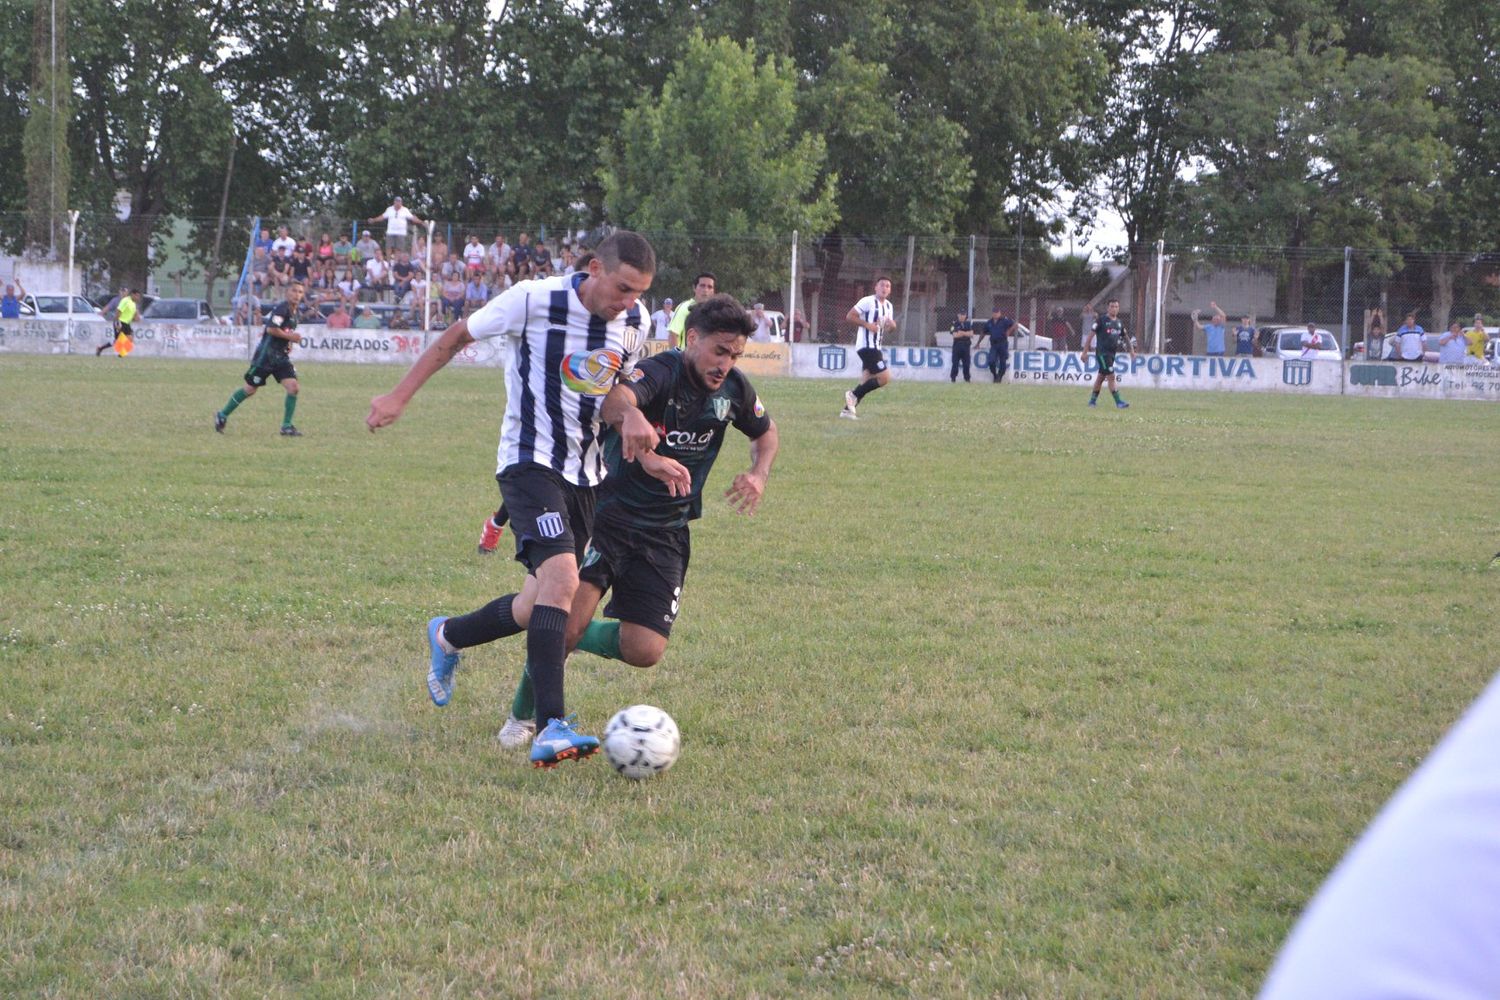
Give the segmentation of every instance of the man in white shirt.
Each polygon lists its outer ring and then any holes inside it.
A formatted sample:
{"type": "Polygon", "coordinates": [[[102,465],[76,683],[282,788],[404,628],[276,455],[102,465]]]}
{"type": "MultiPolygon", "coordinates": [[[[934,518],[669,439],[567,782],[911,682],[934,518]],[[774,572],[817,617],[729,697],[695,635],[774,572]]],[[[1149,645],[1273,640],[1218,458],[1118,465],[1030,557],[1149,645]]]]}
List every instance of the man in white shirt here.
{"type": "Polygon", "coordinates": [[[1300,337],[1301,357],[1305,359],[1316,358],[1320,347],[1320,336],[1314,323],[1308,323],[1306,330],[1300,337]]]}
{"type": "Polygon", "coordinates": [[[278,230],[278,236],[273,242],[271,248],[273,252],[280,252],[287,260],[296,249],[296,241],[290,236],[288,227],[282,225],[278,230]]]}
{"type": "Polygon", "coordinates": [[[470,234],[468,241],[462,250],[467,270],[471,271],[482,271],[486,254],[485,247],[481,244],[477,234],[470,234]]]}
{"type": "Polygon", "coordinates": [[[755,324],[755,331],[750,339],[755,342],[771,342],[771,321],[765,310],[763,303],[758,302],[754,304],[751,316],[752,320],[755,324]]]}
{"type": "Polygon", "coordinates": [[[377,248],[373,257],[366,261],[365,268],[366,275],[365,286],[376,294],[377,299],[383,299],[384,292],[390,289],[390,269],[381,250],[377,248]]]}
{"type": "Polygon", "coordinates": [[[386,249],[409,249],[408,236],[408,223],[414,223],[420,226],[426,226],[425,222],[404,206],[401,196],[395,196],[391,205],[379,215],[369,218],[366,222],[375,223],[383,220],[387,221],[386,242],[386,249]]]}
{"type": "Polygon", "coordinates": [[[861,298],[847,313],[846,319],[857,327],[855,345],[865,378],[856,388],[845,392],[845,405],[839,416],[857,421],[857,407],[865,396],[887,384],[890,378],[890,373],[882,351],[883,333],[896,328],[892,303],[888,300],[892,285],[889,277],[881,276],[875,282],[874,293],[861,298]]]}
{"type": "Polygon", "coordinates": [[[1396,332],[1399,336],[1399,351],[1401,360],[1411,362],[1419,362],[1424,360],[1425,341],[1425,331],[1421,325],[1417,323],[1416,312],[1411,312],[1406,315],[1405,320],[1396,332]]]}
{"type": "Polygon", "coordinates": [[[487,259],[489,267],[493,274],[497,275],[504,270],[511,258],[512,251],[503,233],[498,233],[488,251],[487,259]]]}
{"type": "Polygon", "coordinates": [[[672,298],[665,298],[661,306],[651,317],[653,323],[654,339],[667,340],[670,336],[669,326],[671,322],[674,304],[672,298]]]}

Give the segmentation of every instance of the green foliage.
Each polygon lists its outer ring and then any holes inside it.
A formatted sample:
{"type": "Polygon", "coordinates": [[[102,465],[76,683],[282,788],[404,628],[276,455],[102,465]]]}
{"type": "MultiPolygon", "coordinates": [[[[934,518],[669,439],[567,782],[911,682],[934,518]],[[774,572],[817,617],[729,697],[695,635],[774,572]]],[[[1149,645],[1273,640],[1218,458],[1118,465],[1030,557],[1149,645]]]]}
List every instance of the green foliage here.
{"type": "Polygon", "coordinates": [[[758,62],[754,44],[742,46],[726,38],[709,40],[696,33],[688,37],[659,98],[647,98],[626,112],[620,126],[620,147],[603,143],[601,177],[610,218],[651,234],[659,255],[658,290],[685,288],[695,270],[707,268],[725,276],[721,288],[747,299],[783,283],[779,260],[764,253],[762,246],[795,230],[815,240],[836,221],[834,177],[821,176],[826,146],[821,136],[796,132],[796,74],[790,63],[769,56],[758,62]]]}

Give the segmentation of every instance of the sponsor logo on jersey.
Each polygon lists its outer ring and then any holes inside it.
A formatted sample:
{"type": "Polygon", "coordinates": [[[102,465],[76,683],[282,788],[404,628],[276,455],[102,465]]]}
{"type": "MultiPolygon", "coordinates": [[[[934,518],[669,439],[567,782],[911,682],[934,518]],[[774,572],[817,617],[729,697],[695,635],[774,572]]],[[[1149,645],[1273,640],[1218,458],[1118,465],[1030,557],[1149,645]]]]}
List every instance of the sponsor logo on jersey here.
{"type": "Polygon", "coordinates": [[[764,417],[766,412],[764,407],[757,394],[754,405],[753,411],[755,416],[758,418],[764,417]]]}
{"type": "Polygon", "coordinates": [[[564,357],[561,366],[561,376],[565,385],[575,392],[586,395],[604,395],[609,391],[624,364],[620,354],[610,349],[600,349],[590,352],[578,352],[564,357]]]}

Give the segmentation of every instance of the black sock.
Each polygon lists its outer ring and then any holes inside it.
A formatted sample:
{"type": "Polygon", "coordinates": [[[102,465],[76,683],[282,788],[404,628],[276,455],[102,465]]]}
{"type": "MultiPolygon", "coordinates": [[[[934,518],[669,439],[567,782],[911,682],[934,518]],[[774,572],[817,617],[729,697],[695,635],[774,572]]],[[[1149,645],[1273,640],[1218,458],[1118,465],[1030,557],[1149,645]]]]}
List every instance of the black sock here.
{"type": "Polygon", "coordinates": [[[853,391],[857,402],[862,400],[865,396],[881,387],[878,380],[872,377],[861,384],[853,391]]]}
{"type": "Polygon", "coordinates": [[[535,691],[537,731],[541,731],[551,719],[565,717],[564,683],[565,631],[569,614],[563,609],[539,604],[533,608],[527,632],[527,660],[535,691]]]}
{"type": "Polygon", "coordinates": [[[444,638],[455,648],[461,649],[479,645],[516,634],[522,630],[512,616],[512,604],[517,595],[511,594],[497,599],[477,610],[464,615],[450,618],[443,626],[444,638]]]}
{"type": "Polygon", "coordinates": [[[508,522],[508,510],[503,502],[492,518],[492,523],[497,527],[502,527],[508,522]]]}

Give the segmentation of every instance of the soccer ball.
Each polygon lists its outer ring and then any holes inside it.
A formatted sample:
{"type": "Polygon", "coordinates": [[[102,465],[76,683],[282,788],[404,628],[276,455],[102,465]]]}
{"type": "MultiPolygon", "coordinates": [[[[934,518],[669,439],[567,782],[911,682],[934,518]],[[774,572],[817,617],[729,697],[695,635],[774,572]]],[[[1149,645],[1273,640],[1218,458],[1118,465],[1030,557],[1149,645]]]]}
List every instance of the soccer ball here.
{"type": "Polygon", "coordinates": [[[618,773],[631,780],[640,780],[667,770],[675,762],[680,750],[680,734],[674,721],[664,710],[648,705],[636,705],[618,711],[606,726],[602,745],[605,758],[618,773]]]}

